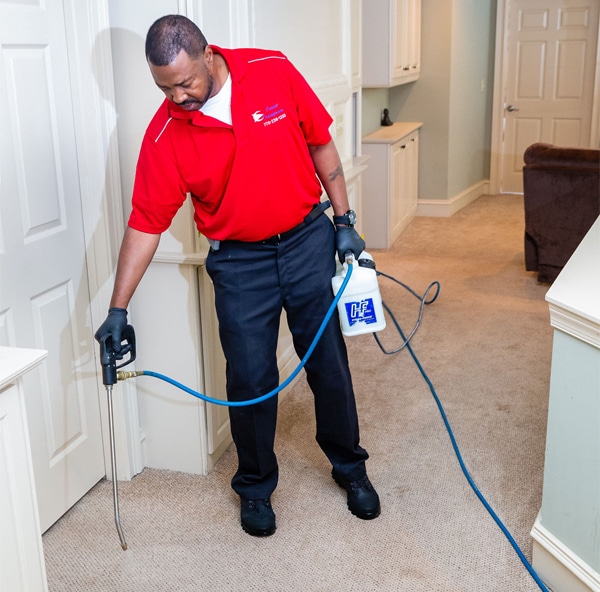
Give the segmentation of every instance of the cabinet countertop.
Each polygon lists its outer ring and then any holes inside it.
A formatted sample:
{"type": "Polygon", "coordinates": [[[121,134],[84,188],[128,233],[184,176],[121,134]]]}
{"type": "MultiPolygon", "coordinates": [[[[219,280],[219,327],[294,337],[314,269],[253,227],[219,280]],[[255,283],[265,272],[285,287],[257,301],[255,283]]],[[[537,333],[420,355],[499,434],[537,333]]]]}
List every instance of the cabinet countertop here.
{"type": "Polygon", "coordinates": [[[376,131],[362,138],[362,143],[372,143],[393,144],[401,140],[415,131],[420,128],[423,124],[422,122],[396,122],[391,126],[382,126],[376,131]]]}
{"type": "Polygon", "coordinates": [[[14,380],[39,363],[47,356],[47,352],[44,350],[26,349],[22,348],[6,347],[2,346],[0,349],[0,389],[14,380]]]}
{"type": "Polygon", "coordinates": [[[600,217],[592,226],[546,294],[546,300],[550,306],[550,319],[553,326],[594,346],[600,348],[600,277],[598,273],[600,260],[599,256],[600,236],[600,217]]]}

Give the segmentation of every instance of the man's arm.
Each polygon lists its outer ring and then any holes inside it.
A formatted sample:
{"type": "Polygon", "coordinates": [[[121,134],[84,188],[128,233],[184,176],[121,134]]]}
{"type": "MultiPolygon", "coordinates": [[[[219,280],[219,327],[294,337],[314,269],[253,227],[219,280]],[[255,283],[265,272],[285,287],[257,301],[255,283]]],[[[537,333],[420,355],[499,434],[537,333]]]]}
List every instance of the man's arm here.
{"type": "Polygon", "coordinates": [[[115,307],[126,309],[138,285],[151,261],[160,241],[160,234],[149,234],[127,227],[124,236],[119,255],[115,283],[110,304],[111,308],[115,307]]]}
{"type": "Polygon", "coordinates": [[[349,210],[349,204],[344,174],[340,158],[333,140],[326,144],[318,146],[314,145],[309,145],[309,152],[314,163],[316,172],[332,204],[335,215],[343,215],[349,210]]]}
{"type": "MultiPolygon", "coordinates": [[[[349,203],[344,175],[341,161],[333,140],[322,146],[309,145],[309,150],[318,176],[332,204],[335,216],[343,216],[349,209],[349,203]]],[[[365,242],[358,234],[353,226],[336,225],[335,244],[339,260],[344,263],[347,253],[352,252],[357,259],[365,247],[365,242]]]]}

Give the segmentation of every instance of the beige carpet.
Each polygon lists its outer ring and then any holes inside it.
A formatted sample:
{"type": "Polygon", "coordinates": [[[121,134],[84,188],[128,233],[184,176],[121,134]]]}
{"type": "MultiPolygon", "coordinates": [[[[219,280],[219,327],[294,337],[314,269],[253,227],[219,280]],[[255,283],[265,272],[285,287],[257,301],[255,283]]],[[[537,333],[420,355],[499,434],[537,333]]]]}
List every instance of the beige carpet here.
{"type": "MultiPolygon", "coordinates": [[[[463,477],[434,400],[407,350],[393,356],[382,355],[371,334],[347,339],[360,410],[362,442],[369,452],[368,471],[381,496],[382,514],[377,520],[365,522],[355,518],[346,510],[344,493],[331,479],[329,465],[315,443],[311,395],[301,378],[281,406],[277,448],[281,470],[280,484],[273,498],[279,528],[273,537],[257,540],[240,529],[238,501],[228,485],[236,462],[230,449],[208,477],[147,469],[130,482],[121,483],[121,517],[130,550],[122,552],[113,524],[111,485],[103,481],[43,536],[50,592],[109,591],[288,591],[527,592],[539,589],[463,477]]],[[[517,196],[483,197],[449,219],[416,218],[390,251],[372,251],[378,268],[422,293],[433,279],[442,283],[438,301],[425,308],[423,323],[411,344],[440,395],[466,464],[477,484],[530,560],[530,531],[540,507],[552,336],[545,296],[548,286],[538,284],[535,274],[523,270],[523,200],[517,196]]],[[[392,282],[380,279],[381,293],[407,333],[418,316],[418,300],[392,282]]],[[[398,346],[400,339],[389,323],[381,337],[388,350],[398,346]]]]}

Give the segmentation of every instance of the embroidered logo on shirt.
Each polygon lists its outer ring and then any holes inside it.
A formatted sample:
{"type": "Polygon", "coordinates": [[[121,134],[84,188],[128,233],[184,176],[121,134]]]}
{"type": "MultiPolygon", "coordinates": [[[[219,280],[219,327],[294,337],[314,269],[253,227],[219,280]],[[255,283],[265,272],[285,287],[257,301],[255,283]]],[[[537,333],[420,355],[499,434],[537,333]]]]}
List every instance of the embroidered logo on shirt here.
{"type": "Polygon", "coordinates": [[[264,127],[272,125],[286,118],[287,116],[283,108],[280,107],[278,103],[266,106],[263,111],[258,110],[253,113],[252,116],[255,123],[262,123],[264,127]]]}

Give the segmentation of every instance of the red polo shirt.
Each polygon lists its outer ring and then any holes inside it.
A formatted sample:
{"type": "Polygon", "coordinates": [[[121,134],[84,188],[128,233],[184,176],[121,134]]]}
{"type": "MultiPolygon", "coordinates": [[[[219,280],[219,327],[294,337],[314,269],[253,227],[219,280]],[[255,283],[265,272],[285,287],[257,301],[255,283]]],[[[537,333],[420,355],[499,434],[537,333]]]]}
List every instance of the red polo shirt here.
{"type": "Polygon", "coordinates": [[[257,241],[285,231],[298,224],[320,199],[321,189],[307,145],[323,145],[330,141],[329,127],[332,119],[306,81],[282,53],[256,49],[225,50],[211,45],[214,52],[223,56],[229,68],[232,80],[232,126],[198,112],[187,112],[168,100],[163,102],[147,128],[139,156],[132,200],[133,206],[129,224],[133,229],[156,234],[165,231],[189,192],[193,200],[195,221],[199,231],[210,239],[257,241]]]}

